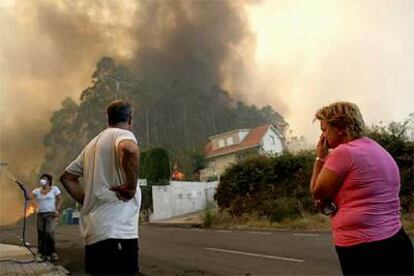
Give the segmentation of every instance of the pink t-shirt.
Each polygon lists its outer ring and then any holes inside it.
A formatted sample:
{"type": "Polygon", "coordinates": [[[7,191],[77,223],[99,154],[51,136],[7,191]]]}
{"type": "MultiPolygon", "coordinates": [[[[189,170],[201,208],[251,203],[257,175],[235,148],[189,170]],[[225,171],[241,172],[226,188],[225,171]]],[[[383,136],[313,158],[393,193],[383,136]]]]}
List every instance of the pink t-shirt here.
{"type": "Polygon", "coordinates": [[[401,227],[399,194],[400,188],[400,176],[398,167],[390,154],[374,141],[366,137],[362,137],[346,144],[342,144],[335,148],[328,156],[324,167],[334,172],[343,179],[342,185],[333,198],[338,210],[332,218],[332,227],[334,244],[338,246],[350,246],[358,244],[386,239],[397,233],[401,227]]]}

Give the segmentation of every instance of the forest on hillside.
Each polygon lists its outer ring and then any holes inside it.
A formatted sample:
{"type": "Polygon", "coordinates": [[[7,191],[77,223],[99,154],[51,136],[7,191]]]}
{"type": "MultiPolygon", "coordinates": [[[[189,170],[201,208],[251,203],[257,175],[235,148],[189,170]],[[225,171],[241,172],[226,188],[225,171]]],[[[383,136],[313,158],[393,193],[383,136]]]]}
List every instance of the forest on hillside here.
{"type": "Polygon", "coordinates": [[[190,173],[199,168],[202,157],[202,148],[207,141],[208,136],[238,128],[251,128],[264,123],[271,123],[276,125],[283,134],[287,126],[283,117],[269,106],[257,107],[232,98],[227,91],[223,90],[219,85],[204,85],[193,81],[175,80],[170,78],[162,79],[146,76],[142,77],[134,75],[127,67],[117,64],[111,57],[104,57],[97,63],[95,72],[93,72],[91,85],[80,94],[80,102],[68,97],[63,101],[60,109],[55,111],[51,118],[51,131],[45,136],[44,143],[46,152],[41,171],[59,175],[70,161],[74,159],[88,142],[92,138],[106,127],[105,106],[114,99],[122,99],[130,101],[134,108],[134,130],[143,151],[156,147],[164,148],[170,153],[171,161],[178,164],[185,172],[190,173]]]}

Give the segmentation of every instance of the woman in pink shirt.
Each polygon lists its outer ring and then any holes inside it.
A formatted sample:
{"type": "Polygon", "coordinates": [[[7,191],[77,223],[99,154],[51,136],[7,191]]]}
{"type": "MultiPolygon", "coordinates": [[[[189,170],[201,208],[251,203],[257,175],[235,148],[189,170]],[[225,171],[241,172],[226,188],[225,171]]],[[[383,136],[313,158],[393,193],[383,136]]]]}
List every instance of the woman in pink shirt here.
{"type": "Polygon", "coordinates": [[[331,218],[333,235],[333,239],[341,266],[344,275],[414,275],[414,266],[413,247],[410,239],[402,228],[400,216],[400,202],[399,198],[400,184],[400,176],[398,166],[388,152],[374,141],[364,136],[365,125],[361,114],[356,104],[345,102],[337,102],[319,109],[314,118],[320,121],[322,133],[318,142],[316,150],[317,156],[314,166],[310,189],[318,207],[332,212],[331,218]]]}

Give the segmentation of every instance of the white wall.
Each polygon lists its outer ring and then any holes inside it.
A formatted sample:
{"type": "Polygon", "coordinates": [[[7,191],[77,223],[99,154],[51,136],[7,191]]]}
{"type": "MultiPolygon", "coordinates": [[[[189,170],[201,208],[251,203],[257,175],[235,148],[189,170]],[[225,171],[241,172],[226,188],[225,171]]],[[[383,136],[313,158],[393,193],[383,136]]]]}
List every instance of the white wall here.
{"type": "Polygon", "coordinates": [[[270,127],[269,126],[268,130],[262,139],[262,150],[268,153],[279,153],[283,151],[283,147],[282,142],[280,138],[274,130],[270,127]],[[271,137],[270,139],[270,137],[271,135],[274,139],[275,143],[273,145],[271,137]]]}
{"type": "Polygon", "coordinates": [[[152,186],[153,208],[153,212],[150,217],[150,222],[166,219],[202,210],[215,201],[213,197],[218,184],[218,181],[210,182],[190,182],[170,181],[170,185],[162,186],[152,186]]]}

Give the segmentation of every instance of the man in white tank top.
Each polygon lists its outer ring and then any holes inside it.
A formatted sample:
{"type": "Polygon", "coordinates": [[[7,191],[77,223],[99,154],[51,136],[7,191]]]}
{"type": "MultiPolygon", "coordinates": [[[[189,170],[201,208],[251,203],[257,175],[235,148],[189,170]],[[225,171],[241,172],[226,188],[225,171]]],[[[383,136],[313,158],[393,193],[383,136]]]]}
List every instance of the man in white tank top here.
{"type": "Polygon", "coordinates": [[[131,132],[132,126],[132,107],[127,101],[118,100],[109,104],[107,108],[108,128],[104,130],[88,143],[77,158],[68,166],[60,179],[64,187],[73,198],[82,205],[80,220],[80,229],[85,241],[85,272],[92,274],[133,274],[138,272],[138,226],[141,197],[140,189],[137,185],[139,166],[139,149],[135,135],[131,132]],[[82,176],[83,188],[81,187],[79,178],[82,176]]]}

